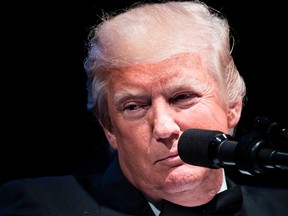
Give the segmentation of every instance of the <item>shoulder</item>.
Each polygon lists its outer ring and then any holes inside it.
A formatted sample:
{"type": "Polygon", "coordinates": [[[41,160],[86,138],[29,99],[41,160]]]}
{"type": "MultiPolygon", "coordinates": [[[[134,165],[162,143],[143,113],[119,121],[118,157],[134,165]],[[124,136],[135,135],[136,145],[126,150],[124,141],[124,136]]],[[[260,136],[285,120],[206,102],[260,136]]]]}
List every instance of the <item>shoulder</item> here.
{"type": "Polygon", "coordinates": [[[81,216],[122,216],[127,215],[115,211],[104,206],[100,206],[88,191],[91,186],[92,182],[100,180],[101,175],[96,175],[77,178],[74,176],[69,175],[67,176],[42,177],[9,181],[0,187],[0,215],[3,216],[19,215],[36,216],[81,216]]]}
{"type": "Polygon", "coordinates": [[[287,181],[281,184],[280,183],[276,184],[276,180],[277,181],[285,179],[283,175],[281,176],[277,174],[273,176],[272,173],[268,175],[254,176],[243,175],[233,170],[228,170],[226,178],[228,186],[239,185],[241,189],[243,198],[243,208],[240,216],[252,216],[256,215],[267,216],[287,216],[288,206],[288,188],[287,181]]]}
{"type": "Polygon", "coordinates": [[[288,209],[287,205],[288,201],[288,188],[266,187],[260,186],[242,185],[241,187],[243,198],[243,202],[246,213],[245,215],[263,215],[283,216],[287,215],[287,211],[288,209]]]}
{"type": "Polygon", "coordinates": [[[35,178],[19,179],[10,181],[4,184],[0,187],[0,194],[4,194],[7,192],[21,193],[26,195],[33,196],[38,196],[45,197],[46,199],[50,198],[47,196],[52,196],[51,199],[54,195],[52,194],[56,193],[59,194],[63,193],[68,195],[67,192],[76,190],[81,191],[81,188],[77,181],[75,177],[70,175],[68,176],[63,176],[41,177],[35,178]],[[45,193],[49,191],[50,193],[45,193]],[[55,193],[51,193],[52,191],[55,193]]]}
{"type": "Polygon", "coordinates": [[[58,176],[56,177],[42,177],[9,181],[0,187],[0,215],[6,215],[5,212],[9,211],[9,214],[19,211],[24,211],[31,212],[30,216],[31,215],[53,215],[55,214],[52,212],[62,212],[63,215],[77,215],[75,212],[80,211],[78,215],[83,215],[81,213],[84,209],[88,210],[89,209],[94,210],[98,208],[98,205],[87,192],[83,189],[74,176],[58,176]],[[79,205],[79,209],[75,207],[79,205]]]}

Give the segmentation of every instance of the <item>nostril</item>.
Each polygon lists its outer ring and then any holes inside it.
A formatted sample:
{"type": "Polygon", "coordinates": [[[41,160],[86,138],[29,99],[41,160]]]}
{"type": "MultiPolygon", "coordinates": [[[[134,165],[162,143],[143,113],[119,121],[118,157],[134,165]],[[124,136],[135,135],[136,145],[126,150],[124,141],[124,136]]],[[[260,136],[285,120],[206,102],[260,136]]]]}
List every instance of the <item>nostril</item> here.
{"type": "Polygon", "coordinates": [[[170,134],[172,135],[166,138],[159,138],[158,137],[157,142],[162,143],[170,149],[171,147],[172,149],[172,146],[176,144],[176,143],[179,138],[179,134],[170,134]]]}

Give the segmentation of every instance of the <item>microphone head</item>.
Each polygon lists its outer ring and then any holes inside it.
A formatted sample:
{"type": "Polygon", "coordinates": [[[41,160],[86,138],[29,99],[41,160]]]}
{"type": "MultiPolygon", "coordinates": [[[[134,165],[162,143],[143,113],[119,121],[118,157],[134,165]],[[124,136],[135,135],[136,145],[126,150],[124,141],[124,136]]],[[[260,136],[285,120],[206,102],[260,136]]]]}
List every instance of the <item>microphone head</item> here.
{"type": "Polygon", "coordinates": [[[180,137],[179,139],[178,146],[178,152],[179,156],[183,162],[193,165],[211,168],[217,168],[213,163],[212,159],[210,157],[209,146],[211,141],[215,136],[219,134],[223,134],[223,132],[214,130],[194,129],[189,129],[185,131],[184,131],[180,137]]]}

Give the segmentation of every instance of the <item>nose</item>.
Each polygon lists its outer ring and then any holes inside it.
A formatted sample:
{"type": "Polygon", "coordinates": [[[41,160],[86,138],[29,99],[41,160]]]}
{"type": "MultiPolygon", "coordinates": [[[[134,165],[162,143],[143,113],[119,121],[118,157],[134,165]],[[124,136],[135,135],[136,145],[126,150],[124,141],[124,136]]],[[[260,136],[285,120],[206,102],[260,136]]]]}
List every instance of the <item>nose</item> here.
{"type": "Polygon", "coordinates": [[[180,128],[178,124],[177,123],[177,114],[173,108],[167,103],[156,103],[158,104],[154,106],[153,111],[153,134],[154,138],[158,140],[161,139],[169,139],[173,138],[178,137],[178,136],[180,132],[180,128]]]}

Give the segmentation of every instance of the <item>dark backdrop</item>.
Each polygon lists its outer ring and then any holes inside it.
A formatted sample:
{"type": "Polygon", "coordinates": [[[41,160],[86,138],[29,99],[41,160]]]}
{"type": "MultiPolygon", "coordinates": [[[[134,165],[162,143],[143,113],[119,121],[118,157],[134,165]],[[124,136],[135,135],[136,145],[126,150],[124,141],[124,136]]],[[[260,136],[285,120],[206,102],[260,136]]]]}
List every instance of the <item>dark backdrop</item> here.
{"type": "MultiPolygon", "coordinates": [[[[102,10],[111,11],[128,6],[135,1],[107,0],[103,1],[81,1],[81,3],[65,3],[61,4],[52,2],[24,3],[13,2],[2,9],[7,11],[2,28],[2,77],[1,130],[0,167],[1,183],[11,179],[48,175],[59,175],[73,173],[81,173],[103,170],[107,164],[102,156],[106,149],[102,146],[105,142],[102,131],[99,126],[86,111],[85,74],[83,68],[83,60],[85,56],[88,32],[92,25],[98,22],[102,10]],[[91,166],[85,169],[81,165],[90,162],[91,155],[95,156],[91,163],[95,163],[95,167],[91,166]]],[[[253,127],[253,122],[256,116],[263,115],[285,127],[288,126],[287,83],[286,79],[287,67],[286,19],[284,3],[272,4],[267,4],[261,1],[249,1],[211,0],[205,2],[219,10],[229,19],[236,42],[233,53],[236,63],[240,72],[246,80],[249,100],[244,110],[239,129],[239,135],[249,132],[253,127]]],[[[281,171],[282,176],[287,174],[281,171]]]]}

